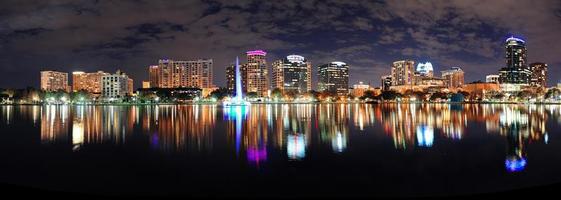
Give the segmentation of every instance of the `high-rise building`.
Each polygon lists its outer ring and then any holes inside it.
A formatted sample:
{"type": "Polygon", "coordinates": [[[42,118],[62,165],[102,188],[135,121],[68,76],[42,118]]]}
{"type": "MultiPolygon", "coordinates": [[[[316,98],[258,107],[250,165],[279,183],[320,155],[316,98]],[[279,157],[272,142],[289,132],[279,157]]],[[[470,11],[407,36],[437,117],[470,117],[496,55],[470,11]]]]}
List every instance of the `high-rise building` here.
{"type": "MultiPolygon", "coordinates": [[[[236,78],[235,71],[235,64],[232,64],[226,68],[226,85],[228,89],[229,92],[233,94],[235,91],[235,87],[236,81],[235,76],[236,78]]],[[[247,93],[246,80],[247,82],[246,74],[246,65],[240,65],[240,71],[242,87],[242,91],[243,93],[247,93]]]]}
{"type": "Polygon", "coordinates": [[[486,82],[489,83],[499,83],[499,75],[495,74],[489,74],[491,75],[487,75],[486,78],[486,82]]]}
{"type": "Polygon", "coordinates": [[[40,86],[41,86],[41,90],[48,91],[69,91],[68,78],[68,73],[63,72],[51,71],[41,71],[40,73],[41,77],[41,81],[40,86]]]}
{"type": "Polygon", "coordinates": [[[348,86],[349,74],[349,67],[346,63],[335,61],[337,62],[332,62],[328,64],[320,65],[318,68],[318,87],[319,91],[326,91],[341,96],[348,95],[348,91],[349,85],[348,86]]]}
{"type": "Polygon", "coordinates": [[[158,61],[158,65],[153,65],[149,67],[149,72],[150,84],[152,87],[165,88],[177,88],[181,87],[204,88],[210,88],[214,87],[213,80],[213,59],[201,59],[189,61],[178,61],[166,59],[162,59],[158,61]]]}
{"type": "Polygon", "coordinates": [[[386,75],[381,77],[381,90],[384,91],[389,91],[391,86],[392,86],[392,76],[390,75],[386,75]]]}
{"type": "Polygon", "coordinates": [[[85,91],[89,93],[96,94],[101,94],[101,86],[102,82],[101,81],[102,77],[109,74],[102,71],[95,72],[91,73],[87,73],[79,71],[72,73],[72,87],[74,92],[81,91],[85,91]]]}
{"type": "Polygon", "coordinates": [[[530,84],[533,86],[546,88],[547,82],[547,71],[548,65],[545,63],[531,63],[530,65],[530,69],[532,73],[531,80],[530,84]]]}
{"type": "Polygon", "coordinates": [[[431,77],[433,77],[434,74],[433,69],[432,63],[428,62],[424,63],[418,63],[416,70],[416,72],[418,72],[420,76],[431,77]]]}
{"type": "Polygon", "coordinates": [[[243,66],[245,74],[245,78],[246,92],[248,93],[253,92],[262,97],[268,96],[269,89],[269,77],[266,59],[266,52],[262,50],[255,50],[246,52],[247,58],[247,63],[243,66]]]}
{"type": "Polygon", "coordinates": [[[131,85],[132,80],[124,72],[118,71],[114,74],[110,74],[102,76],[102,97],[109,100],[122,98],[132,94],[132,83],[131,85]]]}
{"type": "Polygon", "coordinates": [[[414,81],[414,61],[410,60],[400,60],[402,61],[397,61],[393,62],[391,74],[392,78],[392,86],[412,85],[414,81]]]}
{"type": "Polygon", "coordinates": [[[499,76],[499,81],[502,85],[503,83],[510,84],[529,84],[532,74],[526,62],[527,58],[527,53],[525,41],[521,39],[513,37],[509,37],[505,42],[506,56],[506,67],[501,68],[499,76]]]}
{"type": "Polygon", "coordinates": [[[298,94],[299,93],[304,93],[311,90],[311,63],[307,61],[304,57],[297,55],[290,55],[285,58],[274,62],[273,61],[272,82],[273,88],[277,88],[286,93],[287,92],[298,94]]]}
{"type": "Polygon", "coordinates": [[[453,67],[449,70],[447,70],[441,71],[442,77],[445,81],[445,83],[446,87],[451,88],[458,88],[463,86],[464,84],[464,73],[462,69],[458,67],[453,67]]]}
{"type": "Polygon", "coordinates": [[[146,89],[147,88],[151,88],[150,85],[150,81],[143,81],[142,84],[142,88],[146,89]]]}
{"type": "Polygon", "coordinates": [[[152,65],[150,66],[149,67],[149,79],[150,87],[155,88],[159,87],[160,81],[161,72],[160,71],[160,67],[157,65],[152,65]]]}

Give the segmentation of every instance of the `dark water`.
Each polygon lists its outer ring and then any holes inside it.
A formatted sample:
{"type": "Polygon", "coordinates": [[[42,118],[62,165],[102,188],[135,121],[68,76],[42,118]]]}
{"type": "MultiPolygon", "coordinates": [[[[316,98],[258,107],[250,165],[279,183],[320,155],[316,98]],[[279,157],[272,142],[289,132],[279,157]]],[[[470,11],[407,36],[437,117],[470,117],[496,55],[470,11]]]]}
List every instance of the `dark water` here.
{"type": "Polygon", "coordinates": [[[445,105],[396,104],[379,105],[357,104],[304,104],[300,105],[254,105],[244,109],[207,105],[161,106],[0,106],[0,182],[58,191],[71,191],[98,194],[122,194],[253,195],[257,194],[278,195],[373,195],[398,196],[469,194],[502,191],[561,182],[561,149],[560,124],[561,106],[545,105],[445,105]]]}

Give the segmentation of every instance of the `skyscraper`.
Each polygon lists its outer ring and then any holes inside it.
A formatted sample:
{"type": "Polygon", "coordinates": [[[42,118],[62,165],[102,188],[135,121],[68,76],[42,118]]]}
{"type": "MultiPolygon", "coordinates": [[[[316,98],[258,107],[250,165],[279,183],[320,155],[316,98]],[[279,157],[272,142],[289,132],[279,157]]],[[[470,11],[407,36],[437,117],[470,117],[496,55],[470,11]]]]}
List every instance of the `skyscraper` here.
{"type": "Polygon", "coordinates": [[[391,86],[392,86],[392,76],[390,75],[386,75],[381,77],[381,90],[384,91],[389,91],[391,86]]]}
{"type": "Polygon", "coordinates": [[[246,93],[254,92],[258,94],[257,95],[261,97],[268,96],[269,86],[269,77],[266,59],[266,52],[262,50],[255,50],[246,52],[247,58],[247,63],[241,68],[245,68],[245,76],[246,93]]]}
{"type": "Polygon", "coordinates": [[[421,76],[432,77],[433,77],[434,74],[433,69],[432,63],[428,62],[424,63],[418,63],[416,70],[421,76]]]}
{"type": "Polygon", "coordinates": [[[132,94],[132,80],[124,73],[119,70],[114,74],[109,74],[102,76],[102,97],[108,100],[119,99],[127,96],[132,94]]]}
{"type": "Polygon", "coordinates": [[[149,67],[150,87],[167,88],[191,87],[198,88],[210,88],[214,87],[213,80],[213,59],[201,59],[189,61],[178,61],[166,59],[162,59],[158,61],[158,65],[153,65],[149,67]]]}
{"type": "Polygon", "coordinates": [[[107,75],[109,74],[102,71],[100,71],[91,73],[87,73],[79,71],[71,73],[73,77],[72,80],[72,87],[74,92],[81,91],[85,91],[89,93],[96,94],[101,94],[101,84],[102,84],[101,80],[103,76],[107,75]]]}
{"type": "Polygon", "coordinates": [[[529,84],[532,74],[526,62],[527,58],[527,52],[526,48],[525,41],[521,39],[513,37],[509,37],[505,42],[506,56],[506,67],[500,69],[499,80],[501,84],[505,83],[510,84],[529,84]]]}
{"type": "Polygon", "coordinates": [[[414,70],[414,61],[410,60],[400,60],[402,61],[397,61],[393,62],[392,67],[391,75],[392,77],[392,86],[412,85],[415,71],[414,70]]]}
{"type": "Polygon", "coordinates": [[[65,91],[69,91],[68,78],[68,73],[63,72],[51,71],[41,71],[40,73],[41,77],[41,81],[40,86],[41,86],[41,90],[48,91],[58,91],[60,90],[65,91]]]}
{"type": "Polygon", "coordinates": [[[290,55],[283,59],[278,60],[273,63],[272,82],[273,88],[277,88],[284,92],[284,93],[288,92],[297,94],[300,93],[304,93],[311,90],[311,63],[307,61],[304,57],[297,55],[290,55]]]}
{"type": "Polygon", "coordinates": [[[545,88],[547,84],[547,71],[548,65],[545,63],[531,63],[530,65],[530,69],[532,73],[531,79],[530,83],[532,86],[541,87],[545,88]]]}
{"type": "Polygon", "coordinates": [[[442,77],[445,81],[445,83],[446,87],[451,88],[458,88],[464,85],[464,73],[462,69],[458,67],[453,67],[449,70],[447,70],[441,71],[442,75],[442,77]]]}
{"type": "Polygon", "coordinates": [[[349,67],[346,63],[335,61],[337,62],[332,62],[328,64],[320,65],[318,68],[318,87],[319,91],[325,91],[342,96],[347,95],[349,86],[348,84],[349,78],[349,67]]]}
{"type": "MultiPolygon", "coordinates": [[[[234,94],[235,90],[236,78],[235,80],[236,75],[235,68],[235,64],[232,64],[227,67],[226,68],[226,85],[230,93],[234,94]]],[[[247,82],[246,73],[246,67],[247,65],[243,64],[245,65],[240,65],[240,70],[242,86],[242,91],[243,93],[247,93],[246,80],[247,82]]]]}

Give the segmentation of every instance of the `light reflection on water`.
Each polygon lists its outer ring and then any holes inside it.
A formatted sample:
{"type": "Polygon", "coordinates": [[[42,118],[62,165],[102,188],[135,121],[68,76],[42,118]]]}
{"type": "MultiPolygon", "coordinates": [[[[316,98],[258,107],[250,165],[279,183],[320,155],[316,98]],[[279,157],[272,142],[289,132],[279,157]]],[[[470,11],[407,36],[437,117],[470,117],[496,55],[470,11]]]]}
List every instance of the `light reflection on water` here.
{"type": "Polygon", "coordinates": [[[272,149],[285,153],[287,159],[293,161],[303,161],[309,156],[310,148],[316,145],[329,146],[332,154],[344,154],[353,144],[350,135],[378,134],[391,140],[396,151],[407,151],[413,149],[430,149],[439,144],[439,140],[460,142],[471,134],[469,126],[480,123],[488,135],[498,135],[507,141],[505,160],[505,170],[510,171],[523,171],[527,163],[526,147],[531,143],[547,143],[549,136],[545,125],[549,116],[559,121],[560,107],[552,105],[509,105],[387,104],[379,105],[357,104],[273,104],[269,105],[253,105],[249,107],[224,107],[216,105],[168,105],[146,106],[18,106],[19,112],[15,113],[14,106],[1,106],[2,121],[9,126],[13,122],[14,114],[22,115],[40,127],[40,139],[42,145],[53,145],[66,144],[74,151],[80,151],[96,144],[124,145],[137,134],[148,138],[144,145],[155,151],[168,152],[208,152],[213,151],[216,139],[225,139],[229,148],[234,149],[237,157],[255,165],[269,161],[269,153],[272,149]]]}

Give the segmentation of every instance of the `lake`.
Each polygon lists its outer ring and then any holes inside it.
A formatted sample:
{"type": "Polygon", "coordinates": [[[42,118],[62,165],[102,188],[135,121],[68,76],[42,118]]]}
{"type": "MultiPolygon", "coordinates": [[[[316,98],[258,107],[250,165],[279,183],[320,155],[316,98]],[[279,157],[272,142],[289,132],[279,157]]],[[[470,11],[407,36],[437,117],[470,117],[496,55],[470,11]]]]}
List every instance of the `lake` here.
{"type": "Polygon", "coordinates": [[[358,104],[262,104],[245,107],[223,107],[219,105],[72,106],[0,106],[0,182],[48,190],[109,195],[159,195],[178,194],[198,196],[275,195],[279,196],[314,195],[421,196],[473,194],[511,190],[561,182],[561,105],[471,104],[358,104]]]}

